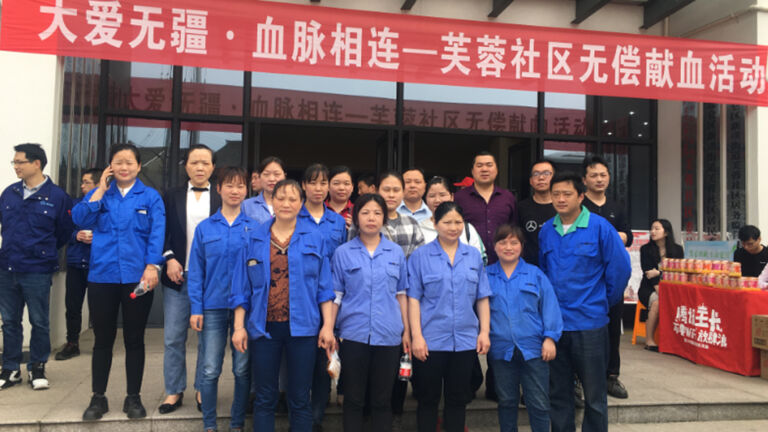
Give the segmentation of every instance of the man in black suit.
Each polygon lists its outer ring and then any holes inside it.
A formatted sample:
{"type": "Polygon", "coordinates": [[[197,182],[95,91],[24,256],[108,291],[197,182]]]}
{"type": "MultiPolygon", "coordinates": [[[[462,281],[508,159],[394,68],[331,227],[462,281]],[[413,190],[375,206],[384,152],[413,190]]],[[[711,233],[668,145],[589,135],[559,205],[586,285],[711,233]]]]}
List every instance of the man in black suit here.
{"type": "Polygon", "coordinates": [[[188,260],[195,229],[199,223],[215,213],[221,205],[221,198],[210,181],[215,165],[215,154],[209,147],[199,144],[190,146],[185,166],[189,181],[182,186],[168,190],[165,196],[166,220],[166,231],[164,252],[165,268],[161,276],[164,287],[164,365],[163,369],[166,397],[159,409],[161,415],[172,412],[182,405],[183,393],[186,387],[186,357],[185,348],[190,316],[190,305],[185,278],[188,260]]]}

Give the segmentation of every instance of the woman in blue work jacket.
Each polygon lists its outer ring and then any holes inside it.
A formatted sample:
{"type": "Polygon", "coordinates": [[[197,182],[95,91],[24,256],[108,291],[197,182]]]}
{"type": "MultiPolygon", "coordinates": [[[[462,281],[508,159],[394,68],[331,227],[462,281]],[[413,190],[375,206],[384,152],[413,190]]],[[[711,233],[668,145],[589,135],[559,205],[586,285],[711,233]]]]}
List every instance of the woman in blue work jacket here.
{"type": "Polygon", "coordinates": [[[299,185],[295,180],[285,179],[276,184],[272,195],[275,217],[252,233],[234,264],[232,285],[230,295],[230,307],[235,310],[235,321],[232,339],[236,350],[244,353],[249,348],[255,385],[253,431],[274,431],[274,414],[278,399],[278,377],[283,350],[287,357],[288,376],[286,392],[290,413],[290,427],[292,431],[312,431],[312,413],[310,403],[310,390],[317,345],[331,352],[336,348],[333,332],[332,303],[334,296],[329,261],[324,249],[324,239],[317,230],[296,222],[302,203],[302,193],[299,185]]]}
{"type": "Polygon", "coordinates": [[[435,240],[415,251],[408,261],[409,285],[407,291],[409,299],[408,309],[412,338],[412,351],[415,358],[413,379],[418,390],[417,424],[419,432],[432,432],[437,428],[438,408],[442,393],[445,393],[444,410],[444,430],[451,432],[464,431],[466,405],[472,398],[471,379],[475,354],[487,354],[490,345],[489,334],[490,315],[488,298],[491,294],[482,258],[478,250],[458,241],[464,229],[464,220],[462,208],[454,202],[444,202],[437,207],[434,213],[435,228],[438,234],[435,240]]]}
{"type": "Polygon", "coordinates": [[[345,385],[345,396],[343,406],[343,422],[345,431],[363,431],[363,410],[366,400],[367,389],[370,397],[372,431],[390,431],[392,424],[391,396],[398,369],[401,342],[405,352],[410,353],[410,335],[407,317],[407,301],[406,297],[407,275],[405,256],[400,246],[385,238],[380,232],[387,214],[387,204],[381,196],[373,194],[364,194],[357,199],[353,208],[352,221],[358,228],[359,235],[337,249],[331,261],[336,299],[333,310],[339,314],[336,323],[342,341],[340,351],[342,362],[341,372],[345,385]]]}
{"type": "Polygon", "coordinates": [[[95,339],[92,362],[92,399],[83,416],[83,420],[98,420],[109,410],[105,395],[112,361],[112,351],[116,335],[118,310],[122,309],[123,323],[123,336],[126,353],[127,394],[122,408],[129,418],[141,418],[147,415],[140,398],[145,358],[144,333],[153,298],[153,290],[158,282],[158,273],[162,260],[165,226],[165,208],[159,193],[143,184],[137,177],[141,169],[140,151],[132,144],[116,144],[110,150],[110,165],[102,174],[98,187],[90,192],[73,208],[72,215],[76,225],[93,231],[90,266],[88,277],[88,301],[95,339]],[[139,282],[147,292],[135,298],[130,298],[139,282]]]}
{"type": "Polygon", "coordinates": [[[488,278],[492,293],[490,300],[491,321],[489,362],[494,369],[496,390],[498,397],[498,415],[501,432],[516,431],[519,397],[519,388],[522,383],[526,407],[533,432],[545,432],[550,430],[549,409],[549,361],[555,358],[557,342],[562,332],[563,324],[558,302],[548,278],[537,266],[526,263],[521,257],[525,235],[519,227],[505,224],[498,227],[494,236],[494,248],[499,260],[487,268],[488,278]]]}
{"type": "MultiPolygon", "coordinates": [[[[212,216],[204,220],[196,227],[190,253],[188,272],[188,293],[190,300],[190,327],[198,333],[198,363],[203,370],[198,372],[202,404],[203,423],[205,431],[215,431],[217,427],[217,415],[216,411],[218,383],[229,333],[233,330],[234,317],[228,303],[233,267],[239,253],[245,246],[249,235],[258,227],[258,223],[241,211],[241,204],[247,194],[247,172],[240,167],[226,167],[218,172],[217,190],[222,200],[222,207],[212,216]]],[[[242,432],[250,386],[249,354],[232,350],[232,369],[234,376],[234,396],[231,409],[230,430],[242,432]]]]}
{"type": "MultiPolygon", "coordinates": [[[[304,224],[319,231],[323,237],[325,242],[324,249],[329,261],[337,247],[346,241],[347,235],[346,223],[344,217],[328,208],[325,203],[325,199],[329,192],[329,170],[324,164],[315,163],[306,168],[301,184],[305,195],[305,201],[299,214],[297,223],[304,224]]],[[[327,364],[328,358],[323,348],[318,348],[313,376],[311,395],[314,425],[322,425],[325,413],[325,409],[329,399],[331,379],[327,371],[327,364]]]]}

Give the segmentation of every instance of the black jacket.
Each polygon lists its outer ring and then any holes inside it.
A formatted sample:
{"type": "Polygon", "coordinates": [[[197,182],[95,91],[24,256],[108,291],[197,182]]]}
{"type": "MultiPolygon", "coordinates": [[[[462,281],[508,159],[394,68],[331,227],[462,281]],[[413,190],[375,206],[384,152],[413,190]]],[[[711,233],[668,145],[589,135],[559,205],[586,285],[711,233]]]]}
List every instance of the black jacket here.
{"type": "MultiPolygon", "coordinates": [[[[167,262],[170,258],[174,258],[183,266],[185,266],[186,256],[186,244],[187,240],[186,235],[186,201],[189,184],[186,182],[181,186],[170,189],[166,192],[164,199],[166,214],[166,225],[164,251],[164,257],[167,262]]],[[[213,215],[221,206],[221,197],[217,192],[214,184],[210,182],[210,215],[213,215]]],[[[163,285],[176,290],[180,290],[181,286],[171,281],[167,276],[166,267],[164,266],[161,277],[163,285]]]]}
{"type": "MultiPolygon", "coordinates": [[[[644,244],[640,249],[640,258],[642,274],[641,283],[638,292],[638,300],[648,308],[648,301],[655,288],[659,283],[661,279],[660,277],[649,279],[645,276],[645,272],[649,270],[655,269],[659,270],[661,258],[659,254],[659,248],[653,243],[644,244]]],[[[666,258],[684,258],[684,253],[683,248],[675,243],[675,247],[666,251],[666,258]]]]}

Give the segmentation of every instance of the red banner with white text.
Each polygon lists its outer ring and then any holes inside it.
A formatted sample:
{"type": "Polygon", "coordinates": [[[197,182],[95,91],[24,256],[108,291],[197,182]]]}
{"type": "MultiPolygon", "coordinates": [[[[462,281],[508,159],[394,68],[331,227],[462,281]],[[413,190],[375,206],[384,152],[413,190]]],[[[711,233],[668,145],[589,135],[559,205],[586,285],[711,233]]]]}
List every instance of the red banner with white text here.
{"type": "Polygon", "coordinates": [[[597,95],[767,106],[766,80],[767,46],[625,34],[447,19],[248,0],[166,0],[162,2],[146,0],[7,0],[3,1],[0,49],[14,51],[213,68],[334,77],[597,95]]]}
{"type": "Polygon", "coordinates": [[[748,376],[760,376],[759,351],[751,346],[751,315],[768,313],[768,293],[760,291],[731,290],[688,284],[675,284],[662,282],[659,288],[659,348],[661,352],[675,354],[697,363],[748,376]]]}

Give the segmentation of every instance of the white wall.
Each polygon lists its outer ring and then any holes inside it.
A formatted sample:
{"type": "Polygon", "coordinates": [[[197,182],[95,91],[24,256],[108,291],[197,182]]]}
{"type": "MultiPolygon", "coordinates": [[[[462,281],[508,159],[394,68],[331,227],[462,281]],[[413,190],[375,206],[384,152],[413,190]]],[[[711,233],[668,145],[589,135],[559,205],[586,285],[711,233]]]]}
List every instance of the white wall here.
{"type": "MultiPolygon", "coordinates": [[[[768,133],[768,107],[751,107],[748,111],[747,128],[748,126],[747,151],[746,157],[749,162],[747,169],[747,176],[748,180],[747,191],[748,208],[747,208],[748,222],[761,227],[763,232],[768,232],[768,182],[768,133]]],[[[768,0],[758,0],[759,5],[764,9],[756,13],[757,19],[757,43],[761,45],[768,45],[768,0]]],[[[764,234],[764,238],[768,238],[768,235],[764,234]]]]}
{"type": "Polygon", "coordinates": [[[658,101],[658,148],[657,152],[658,168],[658,183],[657,187],[658,201],[658,217],[668,219],[674,228],[676,239],[681,239],[682,187],[681,133],[682,102],[674,101],[658,101]]]}
{"type": "MultiPolygon", "coordinates": [[[[699,0],[686,7],[683,13],[674,14],[670,21],[670,36],[679,36],[700,39],[764,45],[768,45],[768,0],[731,0],[727,2],[715,0],[699,0]]],[[[768,107],[747,107],[746,130],[746,156],[747,223],[756,225],[764,231],[768,230],[768,200],[759,198],[768,196],[768,170],[763,169],[768,165],[768,107]]],[[[660,206],[667,205],[660,194],[660,206]]],[[[662,158],[660,153],[659,171],[661,171],[662,158]]],[[[660,123],[663,115],[660,110],[660,123]]],[[[662,137],[660,128],[660,147],[662,137]]]]}
{"type": "MultiPolygon", "coordinates": [[[[13,146],[26,142],[40,143],[46,151],[48,163],[43,172],[56,180],[57,174],[59,143],[59,133],[61,114],[61,69],[55,56],[32,54],[15,53],[0,51],[0,92],[4,99],[0,103],[0,161],[6,161],[3,165],[5,169],[0,170],[0,189],[18,181],[10,165],[14,153],[13,146]]],[[[55,275],[51,292],[51,310],[50,314],[51,338],[54,347],[65,340],[64,302],[64,273],[60,272],[55,275]]],[[[24,346],[28,345],[30,330],[25,312],[24,325],[25,341],[24,346]]]]}

